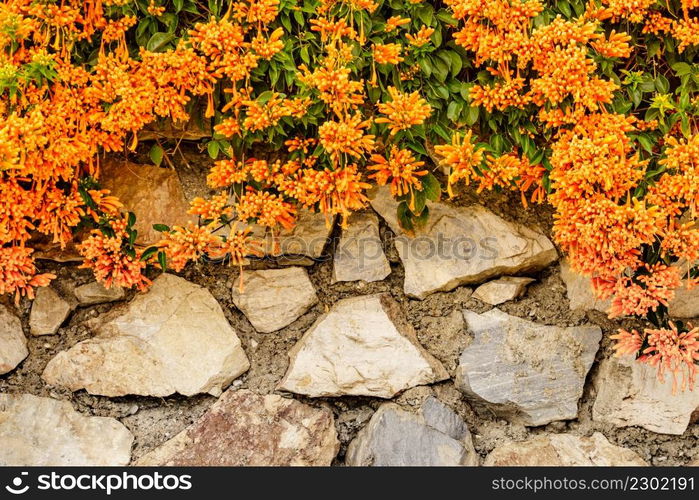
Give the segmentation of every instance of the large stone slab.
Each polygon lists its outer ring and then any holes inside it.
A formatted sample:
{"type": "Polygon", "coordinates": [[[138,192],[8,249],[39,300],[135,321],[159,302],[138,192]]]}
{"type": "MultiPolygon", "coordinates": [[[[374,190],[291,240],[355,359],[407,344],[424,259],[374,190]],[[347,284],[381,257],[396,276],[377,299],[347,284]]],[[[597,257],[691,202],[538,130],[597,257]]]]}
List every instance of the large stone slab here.
{"type": "Polygon", "coordinates": [[[169,226],[186,225],[188,221],[196,222],[197,217],[187,214],[189,207],[176,171],[151,165],[142,165],[108,157],[101,165],[100,183],[123,203],[124,209],[135,213],[137,218],[135,228],[138,232],[136,243],[140,245],[151,245],[161,240],[161,234],[153,229],[153,224],[164,224],[169,226]]]}
{"type": "Polygon", "coordinates": [[[462,353],[457,371],[457,386],[474,402],[485,406],[507,419],[531,426],[544,425],[553,421],[577,418],[578,401],[582,394],[585,378],[594,360],[601,338],[601,329],[595,326],[559,327],[539,324],[509,315],[497,309],[493,309],[483,314],[479,314],[465,310],[464,315],[468,328],[475,337],[462,353]]]}
{"type": "Polygon", "coordinates": [[[479,283],[493,277],[541,270],[557,260],[557,253],[551,241],[542,234],[523,226],[508,222],[481,206],[457,207],[441,203],[434,203],[429,206],[430,212],[428,222],[411,237],[400,226],[397,219],[397,204],[387,189],[382,188],[374,191],[371,205],[384,218],[396,235],[395,245],[405,269],[404,291],[409,296],[421,299],[434,292],[451,290],[461,285],[479,283]]]}
{"type": "Polygon", "coordinates": [[[611,302],[608,298],[604,300],[597,298],[592,286],[591,279],[576,272],[571,269],[568,259],[564,258],[560,263],[561,278],[565,284],[569,301],[569,306],[571,310],[595,310],[606,313],[611,306],[611,302]]]}
{"type": "Polygon", "coordinates": [[[516,298],[524,294],[527,286],[535,280],[531,278],[521,277],[512,277],[508,276],[493,280],[488,282],[478,287],[473,294],[472,297],[492,305],[498,305],[516,298]]]}
{"type": "Polygon", "coordinates": [[[15,368],[28,356],[27,341],[24,335],[20,319],[13,314],[4,306],[0,304],[0,375],[7,373],[15,368]]]}
{"type": "Polygon", "coordinates": [[[41,287],[36,291],[36,295],[32,305],[29,321],[30,329],[31,334],[35,336],[50,335],[55,334],[67,318],[72,310],[72,305],[60,296],[56,291],[49,287],[41,287]]]}
{"type": "Polygon", "coordinates": [[[298,267],[252,271],[246,271],[243,277],[243,290],[237,285],[232,289],[232,299],[237,308],[242,311],[257,331],[264,333],[269,333],[288,326],[318,302],[318,297],[305,269],[298,267]]]}
{"type": "Polygon", "coordinates": [[[346,464],[353,466],[445,466],[478,465],[478,460],[468,428],[460,417],[434,397],[428,397],[418,413],[412,413],[404,410],[394,403],[385,403],[378,409],[369,422],[349,445],[346,456],[346,464]]]}
{"type": "Polygon", "coordinates": [[[130,460],[133,436],[127,428],[114,418],[84,416],[74,410],[70,403],[26,394],[0,394],[0,465],[7,466],[123,466],[128,464],[130,460]]]}
{"type": "Polygon", "coordinates": [[[156,279],[148,292],[138,295],[124,308],[114,310],[97,319],[90,325],[96,336],[60,353],[49,362],[43,374],[43,379],[50,384],[66,387],[73,391],[84,389],[93,394],[115,397],[129,394],[162,397],[177,393],[188,396],[200,393],[218,394],[236,378],[249,368],[249,363],[238,337],[227,321],[220,306],[208,290],[171,274],[163,274],[156,279]]]}
{"type": "Polygon", "coordinates": [[[611,424],[618,427],[638,426],[657,433],[680,435],[685,432],[690,422],[692,413],[699,408],[699,384],[695,384],[692,390],[678,391],[673,395],[672,373],[667,373],[663,382],[658,379],[657,368],[636,361],[630,356],[606,358],[600,362],[599,368],[593,380],[597,395],[593,407],[592,414],[593,420],[611,424]]]}
{"type": "Polygon", "coordinates": [[[193,425],[169,441],[137,461],[136,465],[147,466],[329,466],[340,448],[332,412],[325,408],[315,408],[303,403],[276,395],[258,395],[246,390],[229,390],[193,425]]]}
{"type": "Polygon", "coordinates": [[[290,364],[285,376],[279,385],[279,389],[313,397],[353,395],[360,395],[390,398],[405,389],[446,379],[448,375],[443,366],[420,345],[412,328],[397,302],[387,295],[371,295],[344,299],[336,303],[327,314],[321,316],[289,352],[290,364]]]}
{"type": "Polygon", "coordinates": [[[550,434],[540,435],[524,442],[511,442],[496,448],[485,458],[484,465],[489,466],[644,466],[648,465],[641,457],[632,450],[611,444],[601,433],[595,433],[590,437],[582,437],[569,434],[550,434]]]}
{"type": "Polygon", "coordinates": [[[383,246],[379,232],[378,217],[373,213],[355,213],[348,219],[348,227],[342,231],[341,237],[335,250],[333,266],[333,281],[358,281],[371,282],[384,280],[390,273],[391,269],[383,250],[383,246]]]}

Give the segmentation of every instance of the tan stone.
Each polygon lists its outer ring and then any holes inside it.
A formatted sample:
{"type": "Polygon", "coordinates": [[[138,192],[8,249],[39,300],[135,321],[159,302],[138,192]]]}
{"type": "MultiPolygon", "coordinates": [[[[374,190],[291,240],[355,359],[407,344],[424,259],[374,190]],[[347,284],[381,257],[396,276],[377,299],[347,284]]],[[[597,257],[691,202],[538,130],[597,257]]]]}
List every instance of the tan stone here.
{"type": "Polygon", "coordinates": [[[80,305],[86,306],[117,301],[122,300],[125,296],[125,292],[123,288],[115,286],[109,288],[105,288],[104,285],[98,282],[92,282],[87,284],[76,287],[74,293],[80,305]]]}
{"type": "Polygon", "coordinates": [[[534,279],[523,277],[513,277],[507,276],[496,280],[490,281],[478,287],[474,292],[472,297],[492,305],[497,305],[512,300],[521,296],[525,292],[527,285],[535,281],[534,279]]]}
{"type": "Polygon", "coordinates": [[[22,329],[21,321],[4,306],[0,304],[0,376],[16,368],[28,355],[27,342],[22,329]]]}
{"type": "Polygon", "coordinates": [[[41,287],[36,291],[36,295],[32,305],[29,322],[31,334],[35,336],[48,335],[55,334],[67,318],[72,310],[71,304],[60,296],[56,291],[49,287],[41,287]]]}
{"type": "Polygon", "coordinates": [[[380,236],[377,216],[372,213],[356,213],[349,217],[347,228],[343,230],[334,254],[333,269],[333,281],[358,281],[371,282],[384,280],[390,273],[391,269],[383,250],[383,246],[380,236]]]}
{"type": "Polygon", "coordinates": [[[560,262],[561,278],[566,286],[570,309],[575,310],[579,309],[584,310],[595,310],[606,313],[609,309],[611,305],[611,301],[607,299],[603,300],[597,298],[592,286],[590,278],[577,273],[571,269],[568,259],[564,258],[560,262]]]}

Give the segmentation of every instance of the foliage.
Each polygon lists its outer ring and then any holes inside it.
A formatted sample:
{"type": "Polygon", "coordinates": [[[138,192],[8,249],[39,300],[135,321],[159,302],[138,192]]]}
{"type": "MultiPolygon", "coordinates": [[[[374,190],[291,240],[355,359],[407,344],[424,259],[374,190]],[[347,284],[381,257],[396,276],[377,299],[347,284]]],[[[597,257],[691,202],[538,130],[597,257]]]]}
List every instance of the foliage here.
{"type": "MultiPolygon", "coordinates": [[[[0,292],[31,296],[34,287],[47,284],[51,275],[36,275],[29,242],[33,232],[48,234],[64,246],[80,226],[95,230],[80,246],[86,262],[106,284],[145,287],[147,266],[182,268],[191,260],[228,255],[235,265],[261,249],[241,223],[255,222],[273,232],[293,226],[300,207],[323,211],[329,223],[365,206],[371,184],[388,185],[399,202],[399,221],[411,229],[428,218],[429,204],[460,182],[476,184],[478,189],[516,190],[525,204],[548,202],[555,208],[554,238],[576,270],[592,277],[600,297],[612,297],[611,316],[639,316],[654,324],[643,332],[619,332],[618,353],[631,353],[692,385],[699,355],[696,329],[689,324],[667,322],[667,307],[678,287],[696,285],[699,244],[696,213],[699,196],[698,64],[699,18],[697,0],[589,0],[446,0],[442,3],[417,0],[178,0],[6,0],[0,7],[0,194],[0,292]],[[139,129],[161,117],[184,122],[193,114],[198,97],[208,103],[201,119],[213,121],[215,134],[204,146],[215,162],[206,182],[220,194],[191,203],[199,225],[163,228],[163,241],[148,249],[136,248],[132,217],[120,213],[118,202],[91,181],[99,176],[98,152],[137,147],[139,129]],[[447,173],[444,186],[430,169],[432,159],[447,173]],[[235,225],[227,237],[216,236],[222,225],[235,225]]],[[[149,155],[157,165],[163,161],[163,149],[154,145],[149,155]]]]}

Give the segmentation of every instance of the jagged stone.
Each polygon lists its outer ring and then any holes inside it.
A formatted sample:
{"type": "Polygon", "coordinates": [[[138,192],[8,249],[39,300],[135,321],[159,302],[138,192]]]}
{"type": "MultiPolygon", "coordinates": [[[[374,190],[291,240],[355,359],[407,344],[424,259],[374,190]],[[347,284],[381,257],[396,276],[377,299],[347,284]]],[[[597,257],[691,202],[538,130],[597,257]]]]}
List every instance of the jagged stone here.
{"type": "Polygon", "coordinates": [[[553,421],[577,418],[577,403],[582,394],[585,378],[594,360],[601,337],[601,329],[597,326],[558,327],[539,324],[509,315],[497,309],[493,309],[483,314],[465,310],[464,315],[468,328],[474,335],[474,339],[462,353],[457,371],[457,385],[473,402],[486,406],[507,419],[530,426],[544,425],[553,421]]]}
{"type": "Polygon", "coordinates": [[[115,397],[129,394],[164,397],[176,393],[188,396],[206,392],[217,395],[236,378],[249,368],[249,362],[235,332],[228,323],[220,306],[208,290],[171,274],[163,274],[156,279],[148,292],[140,294],[123,308],[113,310],[95,319],[89,326],[95,331],[96,336],[56,355],[47,365],[42,377],[49,384],[66,387],[73,391],[84,389],[93,394],[115,397]]]}
{"type": "Polygon", "coordinates": [[[74,293],[80,305],[84,306],[112,302],[122,300],[125,296],[125,292],[123,288],[115,286],[109,288],[105,288],[104,285],[98,282],[92,282],[87,284],[76,287],[74,293]]]}
{"type": "Polygon", "coordinates": [[[67,318],[72,310],[71,304],[60,296],[56,291],[49,287],[41,287],[36,292],[35,298],[32,305],[29,322],[31,334],[35,336],[50,335],[55,334],[67,318]]]}
{"type": "Polygon", "coordinates": [[[490,278],[540,270],[556,261],[557,253],[551,241],[542,234],[523,226],[506,221],[482,206],[457,207],[441,203],[431,203],[429,219],[424,226],[415,230],[414,237],[409,236],[399,225],[397,217],[397,204],[386,187],[375,191],[371,200],[372,207],[384,218],[396,235],[394,242],[405,269],[404,291],[409,296],[421,299],[436,291],[448,291],[465,284],[481,283],[490,278]]]}
{"type": "Polygon", "coordinates": [[[238,309],[242,311],[257,331],[264,333],[270,333],[285,327],[293,322],[318,302],[318,297],[305,269],[298,267],[264,270],[245,272],[243,289],[236,285],[232,291],[232,299],[238,309]]]}
{"type": "Polygon", "coordinates": [[[4,306],[0,304],[0,375],[10,372],[14,369],[28,356],[27,341],[24,335],[20,319],[13,314],[4,306]]]}
{"type": "Polygon", "coordinates": [[[378,219],[374,213],[355,213],[348,219],[348,227],[344,229],[334,254],[333,271],[333,281],[361,281],[370,282],[383,280],[390,274],[391,268],[383,250],[383,246],[379,232],[378,219]]]}
{"type": "Polygon", "coordinates": [[[590,278],[582,275],[572,270],[568,259],[564,258],[560,263],[561,278],[564,282],[566,286],[570,310],[595,310],[606,313],[609,309],[611,305],[611,301],[607,299],[603,300],[597,298],[592,287],[590,278]]]}
{"type": "Polygon", "coordinates": [[[419,344],[412,326],[407,322],[399,304],[387,295],[371,295],[344,299],[337,302],[327,314],[321,316],[289,353],[290,364],[286,374],[279,385],[279,389],[313,397],[353,395],[360,395],[389,398],[405,389],[418,385],[432,383],[449,377],[444,367],[419,344]]]}
{"type": "Polygon", "coordinates": [[[473,294],[472,297],[492,305],[498,305],[519,297],[525,292],[527,285],[536,280],[531,278],[521,277],[509,277],[509,276],[490,281],[478,287],[473,294]]]}

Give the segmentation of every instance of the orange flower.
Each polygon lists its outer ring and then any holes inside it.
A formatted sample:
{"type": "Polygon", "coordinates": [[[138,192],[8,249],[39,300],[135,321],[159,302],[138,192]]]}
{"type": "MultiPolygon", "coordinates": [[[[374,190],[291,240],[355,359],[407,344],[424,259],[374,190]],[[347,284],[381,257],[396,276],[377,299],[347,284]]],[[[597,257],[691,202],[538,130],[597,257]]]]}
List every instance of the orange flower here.
{"type": "Polygon", "coordinates": [[[228,204],[228,197],[227,193],[222,193],[207,200],[198,196],[192,200],[190,204],[190,208],[187,213],[201,217],[202,220],[207,221],[217,221],[223,217],[230,217],[232,214],[232,208],[228,204]]]}
{"type": "Polygon", "coordinates": [[[48,286],[49,282],[57,276],[51,273],[38,274],[31,256],[33,249],[21,246],[16,246],[12,247],[0,247],[0,294],[15,293],[15,303],[19,304],[20,297],[25,296],[31,299],[34,297],[34,289],[37,287],[48,286]]]}
{"type": "Polygon", "coordinates": [[[697,363],[699,359],[699,328],[694,328],[691,324],[687,325],[688,331],[679,332],[675,323],[669,322],[670,328],[650,329],[646,330],[648,346],[643,352],[642,358],[644,362],[657,367],[659,379],[663,380],[665,372],[670,371],[673,376],[673,394],[677,391],[678,385],[682,390],[694,388],[697,371],[697,363]],[[677,382],[681,374],[681,380],[677,382]]]}
{"type": "Polygon", "coordinates": [[[400,56],[402,48],[400,44],[390,43],[392,44],[385,44],[373,45],[373,57],[376,63],[381,64],[397,64],[405,60],[400,56]]]}
{"type": "Polygon", "coordinates": [[[374,136],[365,134],[365,131],[371,124],[370,120],[362,120],[362,115],[358,113],[351,116],[347,116],[338,121],[328,121],[322,124],[318,130],[319,140],[324,149],[330,154],[334,161],[338,161],[341,154],[347,154],[353,157],[360,157],[363,153],[372,151],[374,147],[374,136]]]}
{"type": "Polygon", "coordinates": [[[410,18],[402,18],[399,16],[392,16],[386,20],[386,23],[384,29],[385,32],[389,33],[406,24],[410,23],[410,18]]]}
{"type": "Polygon", "coordinates": [[[452,136],[452,143],[449,145],[440,145],[435,147],[437,154],[441,156],[440,164],[449,168],[449,172],[447,190],[450,197],[453,197],[452,186],[462,179],[468,185],[473,178],[477,176],[477,170],[480,166],[484,158],[483,150],[475,146],[472,142],[472,131],[468,130],[463,136],[457,133],[452,136]]]}
{"type": "Polygon", "coordinates": [[[414,35],[407,33],[406,37],[409,41],[411,45],[418,47],[425,45],[430,42],[430,38],[435,30],[424,25],[423,25],[419,31],[414,35]]]}
{"type": "Polygon", "coordinates": [[[237,162],[232,159],[223,159],[215,162],[207,177],[207,184],[213,188],[217,188],[226,187],[244,182],[247,178],[248,174],[246,167],[241,162],[237,162]]]}
{"type": "Polygon", "coordinates": [[[295,223],[296,209],[289,203],[283,200],[281,196],[264,191],[256,191],[249,187],[247,192],[241,196],[235,208],[235,210],[240,220],[245,221],[255,221],[261,226],[273,228],[279,224],[286,229],[292,229],[295,223]]]}
{"type": "Polygon", "coordinates": [[[431,108],[427,101],[422,98],[417,91],[409,94],[402,93],[394,87],[388,87],[388,91],[391,97],[391,101],[387,103],[380,103],[377,105],[379,112],[387,116],[375,119],[375,123],[386,123],[391,131],[391,135],[395,135],[398,131],[408,129],[413,126],[423,124],[426,119],[431,115],[431,108]]]}
{"type": "Polygon", "coordinates": [[[375,179],[378,184],[382,186],[387,184],[390,179],[390,189],[393,196],[401,196],[405,194],[411,193],[413,189],[422,190],[422,185],[419,178],[428,174],[428,170],[418,170],[426,164],[424,162],[416,160],[411,151],[404,149],[398,149],[395,145],[392,146],[389,158],[385,158],[380,155],[371,155],[371,161],[375,163],[366,167],[370,170],[377,171],[368,177],[375,179]]]}
{"type": "Polygon", "coordinates": [[[215,227],[215,223],[208,226],[198,226],[190,222],[186,227],[180,226],[174,226],[157,245],[167,256],[168,267],[171,267],[174,271],[178,272],[182,270],[188,262],[198,260],[209,253],[211,251],[216,252],[220,243],[220,238],[211,232],[215,227]]]}

